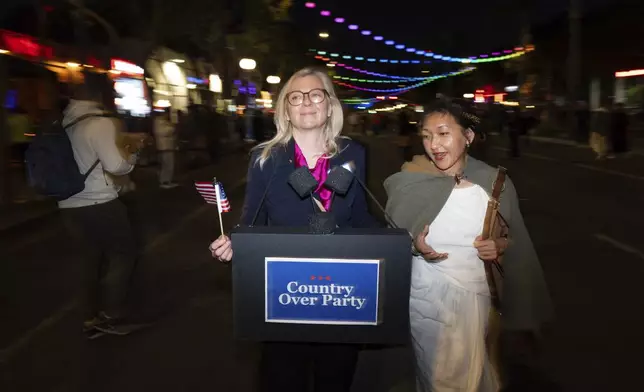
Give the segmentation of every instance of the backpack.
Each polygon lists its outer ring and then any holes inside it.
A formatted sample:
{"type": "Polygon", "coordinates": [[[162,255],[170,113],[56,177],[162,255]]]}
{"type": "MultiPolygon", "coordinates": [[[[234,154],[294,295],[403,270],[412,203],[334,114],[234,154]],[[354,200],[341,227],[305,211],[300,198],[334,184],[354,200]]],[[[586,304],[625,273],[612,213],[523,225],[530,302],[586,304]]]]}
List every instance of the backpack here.
{"type": "Polygon", "coordinates": [[[97,159],[86,173],[81,173],[75,158],[70,140],[67,134],[66,129],[71,127],[86,119],[93,117],[113,117],[113,114],[98,114],[94,113],[80,116],[69,124],[63,127],[61,118],[51,124],[50,128],[38,133],[27,150],[25,156],[25,163],[29,185],[42,195],[51,197],[58,201],[64,200],[83,191],[85,187],[85,180],[101,161],[97,159]]]}

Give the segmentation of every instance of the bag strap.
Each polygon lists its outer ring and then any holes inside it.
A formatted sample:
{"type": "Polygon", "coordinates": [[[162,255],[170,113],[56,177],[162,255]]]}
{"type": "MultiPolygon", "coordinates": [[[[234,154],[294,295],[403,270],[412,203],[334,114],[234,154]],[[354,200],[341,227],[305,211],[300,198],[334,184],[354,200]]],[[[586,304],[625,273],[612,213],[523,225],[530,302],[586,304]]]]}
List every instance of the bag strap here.
{"type": "Polygon", "coordinates": [[[75,119],[71,122],[63,127],[63,129],[66,129],[78,124],[79,123],[89,118],[100,117],[117,117],[117,116],[111,113],[104,112],[102,113],[90,113],[82,115],[75,119]]]}
{"type": "MultiPolygon", "coordinates": [[[[487,207],[482,236],[484,240],[491,238],[492,230],[498,213],[500,202],[500,196],[504,188],[507,170],[503,167],[499,166],[497,172],[496,180],[493,183],[493,190],[487,207]]],[[[497,260],[490,262],[484,262],[486,278],[490,292],[492,305],[497,312],[501,313],[501,303],[496,282],[492,268],[493,264],[502,273],[501,267],[497,260]]]]}
{"type": "Polygon", "coordinates": [[[100,162],[100,159],[97,159],[90,168],[83,176],[84,177],[83,179],[85,182],[91,173],[97,166],[100,162]]]}
{"type": "Polygon", "coordinates": [[[496,179],[493,184],[492,198],[498,203],[500,198],[500,196],[505,187],[505,181],[506,177],[507,169],[501,166],[498,167],[497,175],[496,179]]]}
{"type": "Polygon", "coordinates": [[[500,205],[500,196],[505,186],[505,182],[507,169],[499,165],[496,178],[493,184],[491,196],[488,202],[482,235],[482,238],[485,240],[490,238],[492,234],[491,232],[494,225],[494,221],[500,205]]]}

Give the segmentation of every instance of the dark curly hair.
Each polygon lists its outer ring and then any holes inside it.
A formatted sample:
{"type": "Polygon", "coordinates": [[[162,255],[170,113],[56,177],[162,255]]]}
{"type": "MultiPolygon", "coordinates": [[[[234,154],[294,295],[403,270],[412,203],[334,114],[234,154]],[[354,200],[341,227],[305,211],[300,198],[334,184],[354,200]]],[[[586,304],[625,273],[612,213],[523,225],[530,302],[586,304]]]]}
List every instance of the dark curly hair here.
{"type": "Polygon", "coordinates": [[[451,115],[461,127],[462,126],[464,130],[470,129],[476,133],[477,128],[481,121],[479,117],[468,112],[463,106],[448,99],[443,98],[437,100],[430,105],[424,114],[424,119],[433,114],[451,115]]]}

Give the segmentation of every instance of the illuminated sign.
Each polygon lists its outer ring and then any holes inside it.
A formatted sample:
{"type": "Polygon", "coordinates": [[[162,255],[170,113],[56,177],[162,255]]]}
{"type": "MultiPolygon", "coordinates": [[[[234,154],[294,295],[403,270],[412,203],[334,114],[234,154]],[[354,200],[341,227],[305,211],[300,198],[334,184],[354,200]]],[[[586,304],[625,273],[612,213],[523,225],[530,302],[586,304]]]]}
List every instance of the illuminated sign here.
{"type": "Polygon", "coordinates": [[[382,275],[382,260],[327,259],[293,258],[284,258],[266,257],[265,262],[265,321],[271,323],[310,324],[353,325],[379,325],[382,317],[381,306],[379,299],[382,275]]]}
{"type": "Polygon", "coordinates": [[[144,69],[132,63],[125,61],[117,59],[111,59],[111,66],[112,70],[118,71],[126,74],[137,75],[144,75],[144,69]]]}
{"type": "Polygon", "coordinates": [[[199,85],[205,85],[209,83],[210,82],[206,79],[199,78],[187,76],[186,79],[188,83],[191,83],[199,85]]]}
{"type": "Polygon", "coordinates": [[[639,76],[643,76],[644,74],[644,69],[640,69],[636,70],[624,71],[616,72],[614,77],[619,78],[630,77],[639,76]]]}
{"type": "Polygon", "coordinates": [[[2,46],[7,50],[15,54],[36,58],[43,58],[52,59],[54,56],[53,48],[45,45],[39,44],[35,38],[25,35],[3,30],[0,34],[2,46]]]}

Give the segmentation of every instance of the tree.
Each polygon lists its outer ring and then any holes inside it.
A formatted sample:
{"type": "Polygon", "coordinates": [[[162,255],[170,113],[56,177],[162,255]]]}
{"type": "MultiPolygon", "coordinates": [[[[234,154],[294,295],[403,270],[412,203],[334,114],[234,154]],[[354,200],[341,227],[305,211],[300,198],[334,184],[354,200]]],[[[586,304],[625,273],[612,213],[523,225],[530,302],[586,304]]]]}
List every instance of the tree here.
{"type": "Polygon", "coordinates": [[[214,64],[224,75],[224,82],[229,83],[237,68],[237,60],[242,57],[251,57],[258,61],[260,68],[269,65],[268,73],[285,68],[283,64],[270,66],[276,58],[284,62],[296,51],[288,34],[290,27],[288,16],[293,0],[226,0],[218,1],[196,0],[183,0],[176,2],[168,2],[161,0],[123,0],[106,2],[102,0],[85,0],[88,6],[112,22],[127,35],[149,41],[153,46],[169,46],[181,51],[195,50],[214,64]]]}

